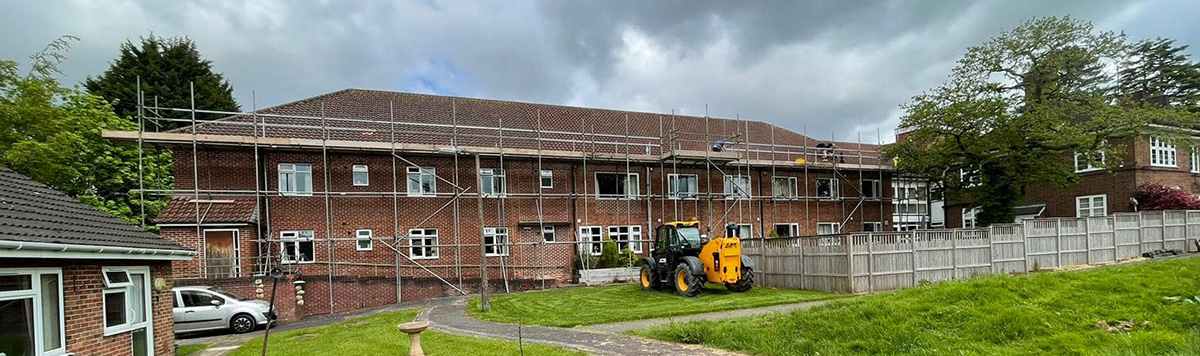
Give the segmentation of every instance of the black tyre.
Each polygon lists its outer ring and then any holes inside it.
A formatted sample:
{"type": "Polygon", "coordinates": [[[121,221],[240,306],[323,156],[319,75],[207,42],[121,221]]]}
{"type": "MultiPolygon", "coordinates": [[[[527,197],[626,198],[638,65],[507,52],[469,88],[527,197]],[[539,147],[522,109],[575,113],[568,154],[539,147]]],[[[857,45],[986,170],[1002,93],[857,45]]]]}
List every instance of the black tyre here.
{"type": "Polygon", "coordinates": [[[686,297],[693,297],[699,294],[703,286],[703,281],[698,277],[693,274],[686,263],[682,263],[677,266],[674,275],[674,283],[677,294],[686,297]]]}
{"type": "Polygon", "coordinates": [[[242,334],[254,331],[256,327],[256,322],[254,318],[246,314],[238,314],[233,317],[230,322],[230,328],[234,333],[242,334]]]}
{"type": "Polygon", "coordinates": [[[643,264],[640,271],[639,277],[639,281],[641,286],[643,290],[648,291],[655,290],[660,287],[660,279],[655,274],[652,268],[650,268],[649,264],[643,264]]]}
{"type": "Polygon", "coordinates": [[[738,281],[734,283],[725,283],[727,289],[733,292],[742,292],[749,291],[753,286],[753,281],[754,275],[751,268],[744,268],[738,281]]]}

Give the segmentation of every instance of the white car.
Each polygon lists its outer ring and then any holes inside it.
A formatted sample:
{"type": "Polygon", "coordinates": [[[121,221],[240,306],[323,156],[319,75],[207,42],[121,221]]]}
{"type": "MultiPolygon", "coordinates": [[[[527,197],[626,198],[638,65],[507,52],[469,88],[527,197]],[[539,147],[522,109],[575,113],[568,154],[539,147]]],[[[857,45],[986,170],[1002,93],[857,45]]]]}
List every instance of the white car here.
{"type": "Polygon", "coordinates": [[[228,329],[236,333],[246,333],[275,320],[276,313],[266,301],[240,297],[234,293],[210,286],[173,287],[174,301],[174,329],[175,333],[228,329]]]}

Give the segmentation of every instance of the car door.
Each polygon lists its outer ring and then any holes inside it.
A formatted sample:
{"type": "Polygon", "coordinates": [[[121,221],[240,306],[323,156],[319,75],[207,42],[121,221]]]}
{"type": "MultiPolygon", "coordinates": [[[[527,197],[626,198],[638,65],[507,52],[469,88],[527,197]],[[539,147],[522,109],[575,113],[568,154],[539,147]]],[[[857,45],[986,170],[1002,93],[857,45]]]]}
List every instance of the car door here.
{"type": "Polygon", "coordinates": [[[182,305],[183,322],[189,325],[189,330],[203,330],[217,328],[224,328],[226,325],[225,307],[223,309],[224,299],[211,293],[198,290],[183,290],[179,292],[182,305]],[[213,305],[214,300],[219,302],[220,305],[213,305]]]}
{"type": "Polygon", "coordinates": [[[178,290],[172,291],[173,305],[173,310],[172,308],[174,323],[174,331],[177,333],[191,331],[196,327],[190,323],[186,322],[187,312],[186,314],[180,299],[180,294],[178,290]]]}

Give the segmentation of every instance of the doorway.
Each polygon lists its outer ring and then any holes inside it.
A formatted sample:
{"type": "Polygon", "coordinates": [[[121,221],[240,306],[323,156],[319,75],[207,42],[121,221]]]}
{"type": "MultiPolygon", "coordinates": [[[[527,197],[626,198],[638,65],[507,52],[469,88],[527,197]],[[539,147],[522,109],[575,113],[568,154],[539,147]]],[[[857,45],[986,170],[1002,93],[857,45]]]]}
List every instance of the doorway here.
{"type": "Polygon", "coordinates": [[[240,266],[237,262],[239,257],[238,240],[239,231],[234,229],[215,229],[204,231],[205,254],[206,278],[229,278],[240,277],[240,266]]]}

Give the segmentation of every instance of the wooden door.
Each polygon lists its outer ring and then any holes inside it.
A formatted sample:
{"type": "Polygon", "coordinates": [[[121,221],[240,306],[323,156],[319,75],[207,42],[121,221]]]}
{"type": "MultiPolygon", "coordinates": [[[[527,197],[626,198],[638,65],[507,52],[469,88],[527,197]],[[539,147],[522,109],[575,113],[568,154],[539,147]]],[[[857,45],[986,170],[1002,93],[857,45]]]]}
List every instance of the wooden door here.
{"type": "Polygon", "coordinates": [[[235,248],[236,238],[236,231],[225,231],[205,231],[205,254],[207,278],[227,278],[236,277],[234,269],[236,258],[236,252],[235,248]]]}

